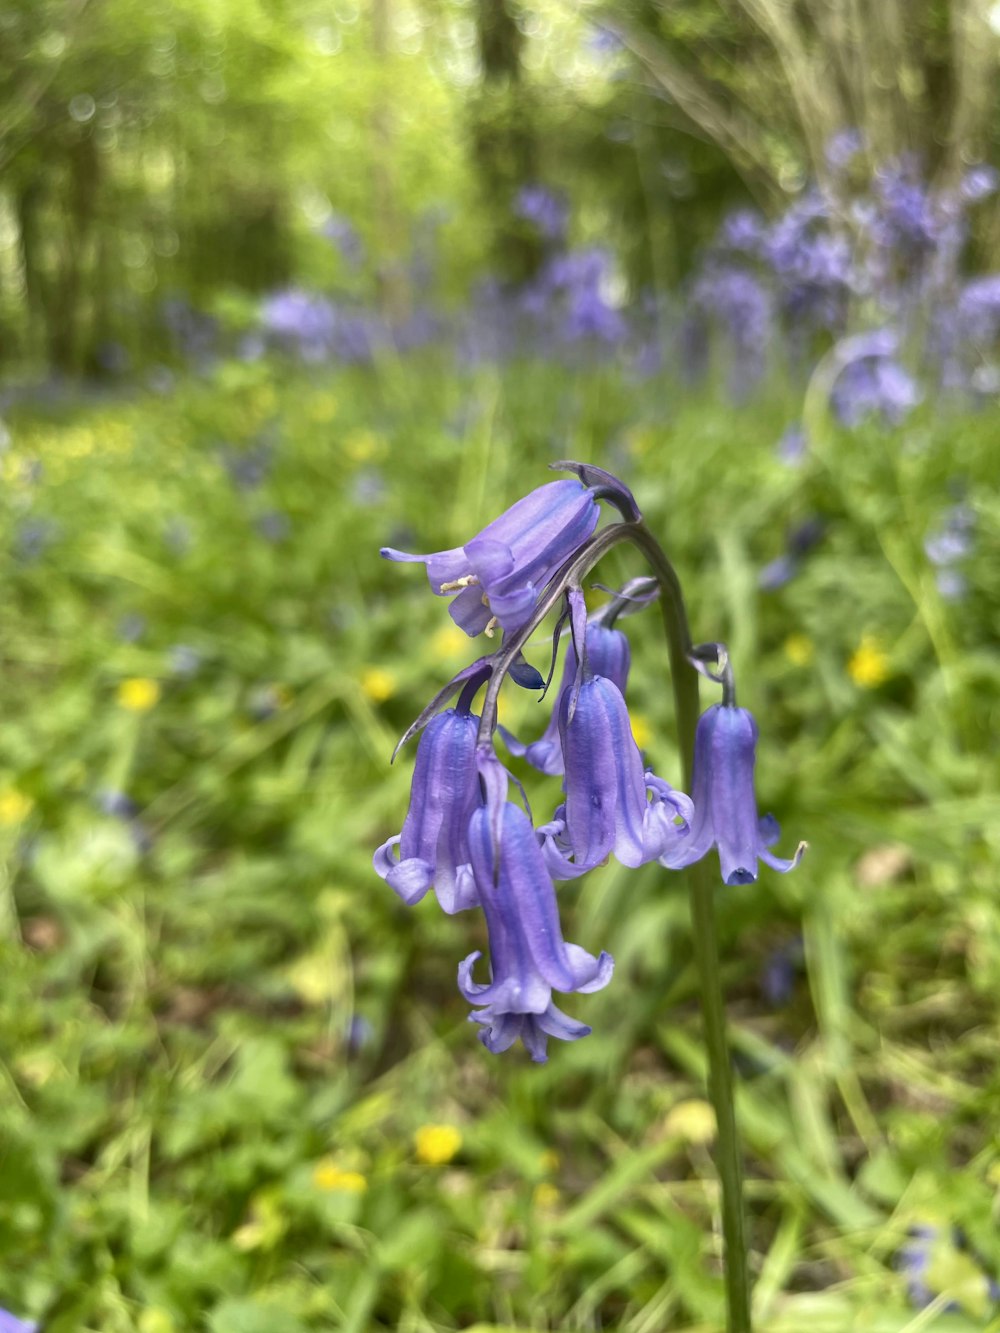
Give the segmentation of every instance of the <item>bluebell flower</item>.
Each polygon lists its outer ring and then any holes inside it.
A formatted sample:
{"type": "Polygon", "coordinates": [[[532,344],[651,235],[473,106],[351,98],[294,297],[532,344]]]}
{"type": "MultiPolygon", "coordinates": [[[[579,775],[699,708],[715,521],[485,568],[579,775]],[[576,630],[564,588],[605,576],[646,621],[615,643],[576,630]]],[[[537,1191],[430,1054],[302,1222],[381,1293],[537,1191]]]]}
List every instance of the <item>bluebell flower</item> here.
{"type": "Polygon", "coordinates": [[[472,952],[459,967],[458,982],[461,993],[471,1004],[484,1006],[469,1016],[483,1027],[479,1039],[494,1054],[508,1049],[520,1036],[534,1061],[545,1062],[548,1036],[571,1041],[590,1034],[591,1028],[566,1016],[554,1005],[551,993],[592,992],[603,988],[611,978],[614,960],[604,951],[596,958],[577,945],[567,944],[562,937],[554,888],[529,817],[516,806],[505,801],[499,811],[499,840],[487,805],[476,809],[469,824],[469,840],[475,881],[486,917],[489,935],[491,982],[484,984],[474,982],[471,971],[481,952],[472,952]]]}
{"type": "Polygon", "coordinates": [[[755,274],[731,264],[712,263],[698,278],[692,292],[693,308],[721,325],[728,336],[732,354],[728,387],[739,398],[764,374],[766,353],[772,329],[772,303],[770,295],[755,274]]]}
{"type": "Polygon", "coordinates": [[[311,362],[321,361],[330,354],[336,331],[337,316],[333,304],[325,298],[292,287],[275,293],[265,299],[260,312],[262,327],[283,345],[298,352],[304,360],[311,362]]]}
{"type": "Polygon", "coordinates": [[[937,571],[935,575],[935,583],[941,597],[947,601],[959,601],[963,599],[968,591],[968,581],[966,577],[961,571],[951,568],[944,568],[937,571]]]}
{"type": "Polygon", "coordinates": [[[274,448],[271,443],[265,441],[241,448],[224,445],[220,451],[220,460],[235,488],[240,491],[247,492],[260,488],[267,479],[273,463],[274,448]]]}
{"type": "Polygon", "coordinates": [[[37,1333],[38,1323],[31,1321],[23,1321],[4,1309],[0,1308],[0,1333],[37,1333]]]}
{"type": "Polygon", "coordinates": [[[291,521],[286,513],[275,509],[267,509],[257,517],[254,525],[258,533],[266,540],[278,545],[287,539],[291,531],[291,521]]]}
{"type": "Polygon", "coordinates": [[[342,257],[352,266],[359,266],[364,260],[364,247],[358,232],[349,220],[333,212],[319,228],[320,234],[339,250],[342,257]]]}
{"type": "Polygon", "coordinates": [[[1000,174],[992,166],[980,164],[969,169],[964,175],[959,187],[960,198],[966,203],[975,203],[996,193],[1000,182],[1000,174]]]}
{"type": "Polygon", "coordinates": [[[1000,274],[993,273],[970,280],[962,287],[957,306],[957,318],[961,336],[979,348],[990,348],[996,340],[1000,327],[1000,274]]]}
{"type": "Polygon", "coordinates": [[[451,618],[472,637],[496,622],[506,631],[517,631],[528,619],[543,588],[554,573],[592,534],[598,522],[599,508],[593,491],[575,478],[546,483],[515,503],[464,546],[427,554],[410,554],[387,547],[380,554],[395,561],[424,563],[432,591],[439,596],[454,596],[450,609],[451,618]]]}
{"type": "Polygon", "coordinates": [[[178,643],[171,646],[168,653],[169,669],[176,676],[183,678],[190,678],[196,675],[203,662],[203,655],[200,650],[190,645],[182,643],[178,643]]]}
{"type": "Polygon", "coordinates": [[[478,904],[469,855],[468,821],[480,802],[476,747],[480,718],[462,709],[448,709],[434,717],[424,730],[418,748],[408,811],[400,834],[389,839],[376,851],[373,862],[376,871],[408,906],[419,901],[433,885],[441,909],[450,914],[478,904]]]}
{"type": "MultiPolygon", "coordinates": [[[[511,753],[523,758],[540,772],[550,775],[561,775],[564,770],[560,730],[561,701],[572,691],[578,675],[579,664],[572,637],[569,635],[560,687],[546,728],[539,740],[525,745],[503,727],[499,729],[511,753]]],[[[591,672],[611,681],[621,693],[625,691],[631,659],[628,637],[620,631],[606,626],[597,618],[592,618],[586,627],[586,653],[591,672]]]]}
{"type": "Polygon", "coordinates": [[[961,1296],[961,1300],[947,1300],[940,1307],[942,1313],[978,1312],[977,1306],[995,1305],[1000,1299],[1000,1285],[985,1272],[982,1258],[973,1250],[961,1228],[940,1226],[930,1222],[917,1222],[908,1228],[906,1241],[895,1254],[895,1267],[904,1277],[908,1300],[916,1309],[927,1309],[944,1293],[942,1289],[948,1282],[949,1270],[954,1271],[956,1263],[962,1264],[954,1274],[958,1279],[954,1289],[961,1296]],[[979,1269],[978,1283],[974,1270],[979,1269]]]}
{"type": "MultiPolygon", "coordinates": [[[[674,789],[649,769],[643,774],[644,792],[644,807],[641,818],[641,858],[636,864],[657,860],[667,868],[677,868],[689,864],[686,854],[694,808],[691,799],[683,793],[674,789]]],[[[547,869],[554,880],[573,879],[585,873],[597,863],[574,858],[575,847],[568,830],[565,802],[557,807],[552,820],[537,829],[547,869]]],[[[638,820],[635,805],[630,810],[634,830],[638,820]]]]}
{"type": "Polygon", "coordinates": [[[689,838],[672,862],[663,861],[675,867],[699,861],[714,845],[718,850],[723,881],[728,885],[756,882],[758,860],[783,873],[795,868],[806,847],[801,843],[793,859],[778,858],[768,850],[779,838],[780,828],[772,816],[758,817],[754,787],[754,772],[758,729],[748,710],[723,703],[709,706],[700,718],[696,729],[693,778],[694,814],[689,838]]]}
{"type": "Polygon", "coordinates": [[[885,328],[842,340],[837,349],[842,368],[837,377],[830,395],[831,406],[842,423],[852,427],[876,412],[889,424],[898,424],[921,399],[922,395],[916,382],[895,358],[900,339],[894,330],[885,328]]]}
{"type": "Polygon", "coordinates": [[[559,723],[565,774],[567,840],[578,867],[591,867],[601,863],[612,851],[621,864],[635,868],[651,857],[645,855],[644,822],[647,806],[644,767],[632,731],[625,699],[613,681],[596,675],[584,680],[576,692],[567,692],[561,701],[559,723]]]}
{"type": "Polygon", "coordinates": [[[134,643],[141,639],[147,630],[147,621],[145,616],[137,612],[127,612],[119,618],[116,627],[116,632],[119,638],[128,643],[134,643]]]}
{"type": "Polygon", "coordinates": [[[532,293],[541,313],[549,313],[555,301],[563,314],[556,332],[563,341],[573,343],[588,339],[610,345],[621,343],[627,335],[628,329],[624,316],[610,300],[611,256],[599,246],[558,255],[542,271],[532,293]]]}
{"type": "Polygon", "coordinates": [[[568,209],[565,201],[543,185],[531,184],[521,188],[515,201],[515,215],[533,224],[544,238],[557,242],[565,236],[568,219],[568,209]]]}
{"type": "Polygon", "coordinates": [[[776,591],[791,581],[799,570],[799,562],[792,554],[785,552],[772,560],[759,570],[757,582],[759,588],[764,592],[776,591]]]}
{"type": "Polygon", "coordinates": [[[734,211],[725,217],[721,225],[717,239],[717,244],[724,248],[753,254],[757,254],[764,242],[767,231],[766,223],[762,215],[754,209],[742,208],[734,211]]]}
{"type": "Polygon", "coordinates": [[[865,139],[861,131],[855,128],[846,128],[835,132],[826,143],[824,154],[827,165],[833,172],[842,172],[865,147],[865,139]]]}

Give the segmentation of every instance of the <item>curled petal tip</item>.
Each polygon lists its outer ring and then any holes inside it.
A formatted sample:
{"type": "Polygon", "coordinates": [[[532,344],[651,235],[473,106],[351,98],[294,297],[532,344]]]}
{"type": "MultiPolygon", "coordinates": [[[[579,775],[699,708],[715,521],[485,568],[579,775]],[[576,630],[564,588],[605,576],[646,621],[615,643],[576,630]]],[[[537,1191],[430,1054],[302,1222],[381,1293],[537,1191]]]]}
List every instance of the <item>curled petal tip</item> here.
{"type": "Polygon", "coordinates": [[[549,464],[550,470],[567,471],[573,472],[588,489],[592,490],[597,498],[606,498],[615,506],[627,521],[641,522],[642,516],[634,497],[631,492],[617,477],[603,469],[591,464],[582,463],[571,460],[560,460],[549,464]]]}

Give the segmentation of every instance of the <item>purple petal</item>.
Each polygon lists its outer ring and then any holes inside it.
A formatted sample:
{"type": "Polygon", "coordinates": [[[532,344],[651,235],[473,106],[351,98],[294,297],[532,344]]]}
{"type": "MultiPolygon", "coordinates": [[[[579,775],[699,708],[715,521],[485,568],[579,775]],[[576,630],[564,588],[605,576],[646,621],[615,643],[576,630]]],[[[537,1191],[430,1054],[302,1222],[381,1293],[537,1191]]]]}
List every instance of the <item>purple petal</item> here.
{"type": "Polygon", "coordinates": [[[643,861],[643,823],[647,804],[641,757],[632,735],[626,705],[619,691],[611,682],[596,676],[582,684],[572,718],[568,719],[569,701],[564,701],[561,722],[562,746],[566,772],[566,824],[576,863],[592,866],[601,862],[613,849],[618,861],[633,868],[643,861]]]}
{"type": "Polygon", "coordinates": [[[435,595],[450,595],[442,590],[442,586],[460,579],[471,573],[468,557],[462,547],[455,548],[428,554],[410,554],[385,546],[379,551],[382,557],[398,563],[425,563],[430,586],[435,595]]]}

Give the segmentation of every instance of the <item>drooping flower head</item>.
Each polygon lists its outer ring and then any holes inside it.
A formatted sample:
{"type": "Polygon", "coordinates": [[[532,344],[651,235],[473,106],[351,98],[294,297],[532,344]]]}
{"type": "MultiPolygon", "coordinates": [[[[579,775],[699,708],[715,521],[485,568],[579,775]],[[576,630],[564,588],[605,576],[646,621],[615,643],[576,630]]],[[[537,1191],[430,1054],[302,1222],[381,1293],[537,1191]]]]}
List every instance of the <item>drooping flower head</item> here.
{"type": "Polygon", "coordinates": [[[694,815],[689,840],[675,866],[689,865],[702,858],[714,845],[718,850],[723,881],[728,885],[756,882],[758,860],[783,873],[797,865],[805,849],[801,843],[793,859],[778,858],[769,851],[781,833],[774,816],[758,817],[754,787],[754,772],[758,729],[750,711],[725,703],[711,706],[701,716],[696,729],[693,780],[694,815]]]}
{"type": "Polygon", "coordinates": [[[468,849],[468,822],[480,799],[476,760],[476,741],[480,718],[463,709],[448,709],[433,718],[422,734],[417,753],[409,807],[401,832],[388,840],[375,852],[374,869],[409,906],[421,900],[433,885],[442,910],[450,914],[478,904],[468,849]]]}
{"type": "Polygon", "coordinates": [[[514,504],[464,546],[422,555],[405,553],[391,548],[382,548],[381,555],[394,561],[425,563],[432,592],[443,597],[455,595],[449,610],[454,621],[472,637],[486,629],[494,618],[505,631],[515,631],[527,621],[545,584],[564,561],[586,541],[596,527],[600,511],[593,490],[577,478],[548,482],[514,504]]]}
{"type": "Polygon", "coordinates": [[[506,800],[499,810],[499,842],[488,805],[479,806],[470,820],[469,837],[473,874],[486,917],[489,935],[491,981],[483,985],[472,980],[472,969],[481,952],[472,952],[459,967],[459,990],[471,1004],[482,1006],[469,1016],[483,1027],[479,1039],[494,1054],[508,1049],[520,1036],[534,1061],[544,1062],[548,1036],[571,1041],[590,1034],[590,1028],[567,1017],[552,1003],[552,992],[594,992],[609,983],[614,960],[603,951],[597,958],[562,938],[554,889],[531,821],[519,807],[506,800]]]}

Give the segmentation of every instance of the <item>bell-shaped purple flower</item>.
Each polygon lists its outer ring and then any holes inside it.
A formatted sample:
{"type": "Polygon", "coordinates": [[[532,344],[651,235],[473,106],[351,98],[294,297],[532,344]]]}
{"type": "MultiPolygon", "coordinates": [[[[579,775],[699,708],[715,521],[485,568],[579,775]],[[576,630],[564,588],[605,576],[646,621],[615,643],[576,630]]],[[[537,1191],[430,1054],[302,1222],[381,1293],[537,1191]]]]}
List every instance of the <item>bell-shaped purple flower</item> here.
{"type": "MultiPolygon", "coordinates": [[[[655,859],[670,869],[686,864],[685,856],[694,809],[693,803],[687,795],[675,789],[648,769],[644,774],[645,806],[642,817],[642,854],[640,865],[655,859]]],[[[564,880],[579,877],[597,863],[574,859],[574,846],[568,830],[566,804],[561,804],[555,811],[552,821],[537,828],[546,866],[553,880],[564,880]]]]}
{"type": "MultiPolygon", "coordinates": [[[[543,735],[536,741],[525,745],[501,726],[500,731],[511,753],[526,759],[528,763],[543,773],[554,776],[565,772],[560,734],[560,718],[562,702],[572,692],[579,673],[579,663],[571,635],[567,646],[562,679],[549,722],[543,735]]],[[[586,653],[589,668],[594,674],[609,679],[624,695],[630,666],[630,646],[626,634],[592,620],[586,627],[586,653]]]]}
{"type": "Polygon", "coordinates": [[[478,904],[469,853],[468,828],[470,816],[481,800],[476,760],[476,742],[480,718],[466,711],[450,708],[434,717],[422,734],[416,758],[409,808],[400,834],[391,838],[374,853],[374,869],[409,906],[419,901],[433,885],[442,910],[450,914],[478,904]]]}
{"type": "Polygon", "coordinates": [[[613,959],[605,952],[595,958],[580,947],[563,941],[554,890],[537,838],[527,814],[508,801],[500,812],[498,841],[488,805],[474,811],[468,829],[474,877],[488,924],[492,981],[483,985],[472,980],[472,968],[481,953],[471,953],[459,967],[458,982],[461,993],[472,1004],[485,1006],[469,1016],[483,1027],[479,1038],[494,1054],[507,1050],[520,1036],[534,1061],[545,1061],[548,1036],[571,1041],[589,1034],[590,1028],[563,1015],[552,1002],[552,992],[592,992],[605,987],[613,971],[613,959]]]}
{"type": "Polygon", "coordinates": [[[567,692],[560,701],[559,726],[565,774],[567,838],[578,866],[595,866],[612,852],[623,865],[635,868],[644,862],[643,823],[647,806],[643,762],[634,739],[625,700],[615,683],[597,674],[583,681],[577,692],[567,692]]]}
{"type": "Polygon", "coordinates": [[[557,480],[535,489],[494,520],[465,546],[422,555],[405,553],[391,548],[381,548],[383,557],[396,561],[425,563],[432,592],[445,597],[457,593],[450,607],[450,615],[471,637],[486,629],[494,619],[507,632],[515,631],[527,621],[544,586],[563,562],[591,536],[598,522],[599,508],[594,492],[579,479],[557,480]]]}
{"type": "Polygon", "coordinates": [[[723,881],[728,885],[756,882],[758,860],[783,873],[795,868],[806,847],[801,843],[792,859],[779,858],[768,851],[781,834],[776,820],[770,815],[758,818],[754,786],[754,772],[758,731],[750,711],[732,705],[718,704],[709,707],[700,718],[696,729],[693,780],[694,815],[689,838],[674,859],[661,858],[673,868],[688,865],[702,858],[714,844],[718,849],[723,881]]]}

